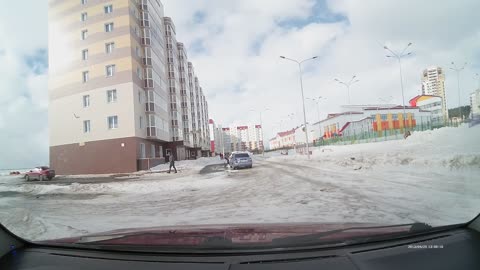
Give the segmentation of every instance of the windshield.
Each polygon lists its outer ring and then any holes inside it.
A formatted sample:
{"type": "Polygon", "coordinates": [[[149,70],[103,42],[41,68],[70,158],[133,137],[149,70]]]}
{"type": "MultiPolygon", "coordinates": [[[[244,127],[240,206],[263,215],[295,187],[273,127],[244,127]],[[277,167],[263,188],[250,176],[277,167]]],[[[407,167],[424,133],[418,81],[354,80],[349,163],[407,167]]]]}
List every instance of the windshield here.
{"type": "Polygon", "coordinates": [[[294,0],[273,1],[165,0],[31,0],[10,2],[0,9],[0,164],[0,223],[17,235],[28,240],[88,245],[102,239],[116,245],[199,245],[205,242],[223,247],[227,241],[255,246],[266,242],[283,246],[338,241],[349,243],[356,238],[404,234],[469,222],[480,213],[480,55],[478,17],[480,1],[463,0],[440,3],[434,0],[412,1],[294,0]]]}

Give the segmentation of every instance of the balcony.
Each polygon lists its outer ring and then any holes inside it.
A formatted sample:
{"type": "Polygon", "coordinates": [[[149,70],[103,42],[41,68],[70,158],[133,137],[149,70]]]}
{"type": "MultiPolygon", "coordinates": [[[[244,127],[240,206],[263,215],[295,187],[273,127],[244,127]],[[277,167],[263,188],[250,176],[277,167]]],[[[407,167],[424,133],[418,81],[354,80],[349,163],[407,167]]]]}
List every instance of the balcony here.
{"type": "Polygon", "coordinates": [[[152,102],[147,102],[146,104],[146,108],[145,112],[148,113],[155,113],[155,104],[152,102]]]}
{"type": "Polygon", "coordinates": [[[150,27],[149,21],[147,20],[142,20],[141,22],[141,26],[144,27],[150,27]]]}
{"type": "Polygon", "coordinates": [[[153,79],[145,79],[144,82],[144,88],[154,88],[154,83],[153,79]]]}
{"type": "Polygon", "coordinates": [[[156,127],[147,127],[147,137],[148,137],[152,138],[157,137],[156,127]]]}
{"type": "Polygon", "coordinates": [[[151,45],[151,40],[152,39],[148,38],[145,37],[141,39],[142,41],[142,45],[149,46],[151,45]]]}
{"type": "Polygon", "coordinates": [[[149,58],[143,58],[143,64],[147,66],[152,66],[152,58],[148,57],[149,58]]]}

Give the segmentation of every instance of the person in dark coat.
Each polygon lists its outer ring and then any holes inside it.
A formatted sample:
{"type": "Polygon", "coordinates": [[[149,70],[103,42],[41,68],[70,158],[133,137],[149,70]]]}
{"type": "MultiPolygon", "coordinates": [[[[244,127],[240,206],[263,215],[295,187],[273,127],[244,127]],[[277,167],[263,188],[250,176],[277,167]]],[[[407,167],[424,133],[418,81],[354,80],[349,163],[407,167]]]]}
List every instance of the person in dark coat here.
{"type": "Polygon", "coordinates": [[[169,169],[168,173],[171,173],[172,166],[174,169],[175,173],[177,173],[177,170],[175,166],[175,157],[172,155],[170,155],[169,158],[169,169]]]}
{"type": "Polygon", "coordinates": [[[228,155],[228,154],[224,156],[226,157],[224,157],[226,161],[227,165],[229,165],[229,160],[228,155]]]}

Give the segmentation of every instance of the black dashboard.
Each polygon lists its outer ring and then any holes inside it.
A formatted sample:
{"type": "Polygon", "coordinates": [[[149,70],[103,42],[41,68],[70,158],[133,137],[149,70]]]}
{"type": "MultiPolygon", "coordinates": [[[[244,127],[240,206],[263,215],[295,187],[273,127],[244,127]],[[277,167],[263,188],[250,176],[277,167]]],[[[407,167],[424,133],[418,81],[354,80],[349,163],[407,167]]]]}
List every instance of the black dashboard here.
{"type": "Polygon", "coordinates": [[[407,269],[411,270],[420,269],[480,269],[480,233],[476,230],[466,226],[451,230],[413,237],[373,243],[323,249],[308,249],[294,251],[284,250],[278,250],[264,251],[260,253],[252,252],[235,253],[231,251],[219,253],[194,254],[166,253],[139,253],[124,251],[106,251],[43,246],[27,243],[19,248],[13,249],[0,258],[0,269],[4,270],[17,269],[25,270],[30,269],[131,269],[139,270],[148,269],[245,269],[253,270],[274,269],[336,269],[340,270],[377,269],[407,269]]]}

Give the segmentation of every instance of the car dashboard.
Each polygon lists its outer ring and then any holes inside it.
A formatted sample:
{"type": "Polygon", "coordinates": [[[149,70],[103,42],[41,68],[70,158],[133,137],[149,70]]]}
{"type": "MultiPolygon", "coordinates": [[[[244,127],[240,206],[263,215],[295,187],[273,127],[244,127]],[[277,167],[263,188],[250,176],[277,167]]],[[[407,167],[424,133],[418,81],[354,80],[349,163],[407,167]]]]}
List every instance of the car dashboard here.
{"type": "Polygon", "coordinates": [[[476,230],[466,227],[431,234],[394,240],[332,248],[290,250],[284,249],[257,251],[245,251],[237,252],[230,250],[195,253],[166,252],[160,253],[147,252],[113,251],[45,246],[34,244],[26,244],[22,247],[10,251],[0,259],[0,269],[4,270],[17,269],[23,270],[36,269],[134,269],[138,270],[147,269],[232,269],[328,269],[349,270],[368,269],[407,269],[411,270],[420,269],[480,269],[480,233],[476,230]]]}

